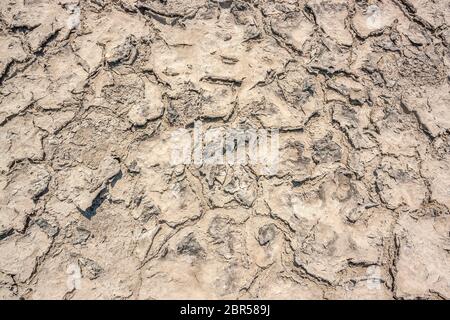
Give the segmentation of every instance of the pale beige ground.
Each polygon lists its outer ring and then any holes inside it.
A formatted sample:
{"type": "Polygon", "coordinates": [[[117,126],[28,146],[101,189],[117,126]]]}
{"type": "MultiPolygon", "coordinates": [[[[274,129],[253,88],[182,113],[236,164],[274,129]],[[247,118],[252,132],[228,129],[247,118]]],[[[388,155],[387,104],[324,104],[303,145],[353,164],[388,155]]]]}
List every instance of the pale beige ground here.
{"type": "Polygon", "coordinates": [[[0,0],[0,299],[53,299],[272,298],[278,299],[409,298],[446,299],[450,298],[450,71],[450,2],[443,0],[145,0],[0,0]],[[192,128],[193,121],[202,119],[204,128],[223,127],[271,128],[280,130],[280,166],[277,175],[264,175],[251,165],[241,167],[194,165],[170,167],[167,139],[176,128],[192,128]]]}

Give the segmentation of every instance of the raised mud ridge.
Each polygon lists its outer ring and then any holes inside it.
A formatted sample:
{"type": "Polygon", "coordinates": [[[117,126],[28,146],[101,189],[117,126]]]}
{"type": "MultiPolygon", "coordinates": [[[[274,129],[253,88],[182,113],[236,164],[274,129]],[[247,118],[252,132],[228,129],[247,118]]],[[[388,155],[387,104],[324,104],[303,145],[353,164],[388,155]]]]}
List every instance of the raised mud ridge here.
{"type": "Polygon", "coordinates": [[[83,0],[0,0],[0,299],[69,299],[254,298],[277,299],[448,299],[450,295],[450,46],[450,2],[423,0],[83,0]],[[279,130],[279,164],[276,172],[262,174],[258,164],[171,164],[170,136],[178,129],[192,131],[197,120],[204,128],[243,128],[279,130]]]}

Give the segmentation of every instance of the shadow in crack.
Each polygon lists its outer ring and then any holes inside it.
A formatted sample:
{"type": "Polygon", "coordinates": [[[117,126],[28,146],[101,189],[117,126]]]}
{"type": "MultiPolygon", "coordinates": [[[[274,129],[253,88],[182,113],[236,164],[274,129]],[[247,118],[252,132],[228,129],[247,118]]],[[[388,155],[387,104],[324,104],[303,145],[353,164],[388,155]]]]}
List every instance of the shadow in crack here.
{"type": "Polygon", "coordinates": [[[78,209],[83,216],[90,220],[91,218],[97,214],[97,210],[103,203],[107,198],[108,193],[109,189],[109,186],[114,187],[118,180],[120,180],[123,176],[122,171],[118,171],[120,172],[118,173],[110,179],[104,189],[100,191],[100,192],[93,201],[91,206],[85,210],[78,209]]]}

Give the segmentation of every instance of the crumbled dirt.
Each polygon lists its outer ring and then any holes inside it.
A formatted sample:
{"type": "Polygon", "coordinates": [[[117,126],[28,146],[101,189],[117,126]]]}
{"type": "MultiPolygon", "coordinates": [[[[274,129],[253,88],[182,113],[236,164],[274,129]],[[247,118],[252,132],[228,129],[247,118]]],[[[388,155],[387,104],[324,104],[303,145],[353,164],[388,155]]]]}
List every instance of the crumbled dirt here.
{"type": "Polygon", "coordinates": [[[405,0],[1,0],[0,11],[0,299],[241,299],[449,299],[450,293],[450,5],[449,1],[405,0]],[[277,173],[261,173],[255,165],[202,164],[170,165],[171,150],[168,141],[172,133],[182,128],[191,132],[199,119],[204,129],[236,127],[279,130],[279,163],[277,173]]]}

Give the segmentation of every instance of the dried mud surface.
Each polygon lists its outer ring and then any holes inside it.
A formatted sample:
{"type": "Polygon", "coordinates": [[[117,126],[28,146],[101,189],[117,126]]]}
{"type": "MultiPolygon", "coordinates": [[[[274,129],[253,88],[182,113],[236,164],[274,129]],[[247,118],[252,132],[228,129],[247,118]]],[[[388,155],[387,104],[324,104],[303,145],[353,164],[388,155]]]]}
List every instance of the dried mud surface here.
{"type": "Polygon", "coordinates": [[[156,299],[171,298],[240,299],[448,299],[450,295],[450,112],[450,46],[450,2],[442,0],[215,0],[79,0],[1,0],[0,11],[0,299],[156,299]],[[195,120],[202,120],[204,128],[244,126],[280,130],[280,162],[277,174],[259,174],[254,166],[190,165],[171,166],[167,138],[177,128],[192,128],[195,120]]]}

